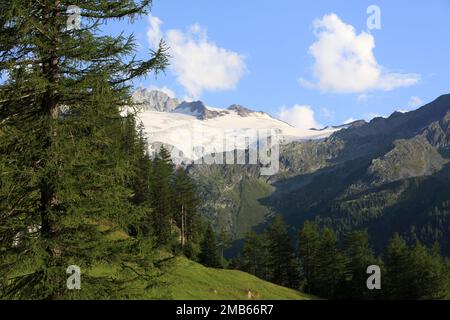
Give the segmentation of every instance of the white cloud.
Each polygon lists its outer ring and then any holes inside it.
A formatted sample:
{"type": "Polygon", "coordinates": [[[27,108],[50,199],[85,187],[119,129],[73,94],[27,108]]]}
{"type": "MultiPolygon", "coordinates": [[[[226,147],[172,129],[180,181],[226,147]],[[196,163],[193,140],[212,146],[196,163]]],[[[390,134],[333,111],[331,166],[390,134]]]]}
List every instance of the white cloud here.
{"type": "Polygon", "coordinates": [[[421,98],[417,96],[412,96],[409,101],[408,104],[410,107],[415,108],[422,106],[424,104],[421,98]]]}
{"type": "Polygon", "coordinates": [[[150,28],[147,32],[147,38],[152,48],[157,48],[161,39],[163,38],[163,35],[160,27],[162,23],[162,22],[158,17],[152,16],[150,14],[149,19],[150,28]]]}
{"type": "Polygon", "coordinates": [[[284,121],[295,127],[304,129],[317,128],[323,127],[315,120],[315,116],[314,112],[310,106],[302,105],[295,105],[291,108],[281,107],[277,115],[279,119],[284,121]]]}
{"type": "Polygon", "coordinates": [[[371,34],[364,32],[357,34],[353,26],[344,22],[335,14],[329,14],[320,19],[315,20],[313,26],[317,41],[310,46],[309,53],[315,60],[313,68],[313,75],[316,81],[312,82],[304,79],[299,79],[302,86],[317,88],[321,90],[342,93],[360,93],[372,90],[392,90],[396,88],[410,86],[417,83],[420,79],[420,75],[414,74],[391,73],[387,72],[377,62],[373,52],[375,45],[375,39],[371,34]]]}
{"type": "Polygon", "coordinates": [[[367,101],[369,97],[367,94],[362,94],[357,97],[357,101],[360,103],[364,103],[367,102],[367,101]]]}
{"type": "Polygon", "coordinates": [[[242,77],[247,73],[247,69],[244,56],[240,54],[218,46],[207,38],[207,29],[197,24],[192,25],[186,32],[176,29],[169,30],[163,33],[160,28],[161,20],[155,17],[150,17],[150,29],[147,34],[149,43],[154,46],[158,43],[156,41],[161,35],[165,38],[170,49],[169,54],[171,55],[170,64],[170,69],[175,75],[178,82],[182,85],[186,92],[187,96],[193,99],[199,99],[204,91],[218,91],[234,89],[242,77]]]}
{"type": "Polygon", "coordinates": [[[344,124],[349,124],[356,121],[356,119],[352,118],[350,118],[346,120],[345,119],[344,124]]]}

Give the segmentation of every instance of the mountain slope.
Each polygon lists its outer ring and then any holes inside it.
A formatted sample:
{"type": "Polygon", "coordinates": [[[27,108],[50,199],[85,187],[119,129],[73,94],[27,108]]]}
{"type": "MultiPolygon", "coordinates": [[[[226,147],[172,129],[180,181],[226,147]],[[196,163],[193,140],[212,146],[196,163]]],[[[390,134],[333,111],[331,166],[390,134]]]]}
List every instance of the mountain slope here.
{"type": "Polygon", "coordinates": [[[165,278],[169,290],[172,298],[176,300],[281,300],[309,300],[314,298],[311,296],[283,287],[264,281],[249,274],[240,271],[234,270],[211,269],[181,257],[176,260],[175,266],[165,278]],[[249,299],[249,290],[251,297],[249,299]]]}
{"type": "MultiPolygon", "coordinates": [[[[235,240],[239,240],[252,228],[262,225],[276,214],[282,214],[290,225],[298,228],[308,219],[334,228],[340,236],[354,229],[369,229],[372,243],[377,248],[381,248],[396,231],[412,243],[417,238],[429,245],[439,241],[446,255],[450,254],[450,95],[444,95],[415,111],[404,113],[396,112],[387,118],[375,118],[369,123],[358,121],[345,126],[306,130],[297,129],[264,113],[253,111],[237,105],[224,109],[211,108],[199,101],[181,104],[170,112],[145,111],[139,115],[145,127],[150,146],[154,151],[161,145],[174,146],[174,154],[187,163],[198,157],[196,150],[203,149],[204,154],[229,152],[244,145],[243,141],[224,146],[223,140],[224,134],[240,137],[250,136],[255,129],[272,129],[280,135],[280,170],[275,176],[260,176],[257,165],[190,165],[188,169],[190,175],[197,181],[202,201],[200,211],[220,228],[226,227],[235,240]]],[[[257,141],[250,141],[250,147],[256,145],[257,141]]]]}
{"type": "MultiPolygon", "coordinates": [[[[165,251],[159,250],[153,254],[163,261],[158,263],[159,271],[152,270],[153,274],[148,274],[149,271],[131,262],[127,262],[129,269],[133,271],[133,275],[140,274],[133,281],[129,281],[128,274],[119,271],[123,267],[114,262],[98,264],[85,273],[90,276],[111,278],[119,282],[128,279],[124,284],[130,292],[130,299],[157,300],[161,299],[190,300],[308,300],[315,299],[315,297],[265,281],[245,272],[236,270],[208,268],[183,256],[173,256],[165,251]],[[251,291],[251,297],[248,296],[251,291]]],[[[111,232],[108,238],[112,241],[118,241],[131,237],[124,231],[111,226],[114,225],[106,222],[98,225],[101,230],[111,232]]],[[[92,297],[100,300],[105,297],[92,297]]],[[[106,298],[109,293],[105,292],[106,298]]]]}
{"type": "MultiPolygon", "coordinates": [[[[142,276],[129,284],[127,289],[130,291],[130,299],[151,300],[232,300],[310,300],[315,298],[297,291],[276,285],[258,278],[245,272],[235,270],[215,269],[205,267],[202,265],[182,257],[177,257],[165,263],[164,273],[153,279],[157,282],[149,286],[149,280],[142,276]],[[251,298],[249,298],[249,290],[251,293],[251,298]]],[[[111,278],[119,282],[123,280],[117,271],[119,268],[113,264],[104,264],[94,267],[89,273],[90,276],[105,277],[111,278]]],[[[136,269],[142,274],[145,275],[145,270],[136,269]]],[[[99,299],[103,299],[103,297],[93,297],[99,299]]]]}
{"type": "MultiPolygon", "coordinates": [[[[259,176],[256,171],[247,166],[220,166],[206,170],[195,165],[189,170],[201,186],[205,178],[201,171],[206,173],[218,171],[230,183],[239,184],[246,180],[257,179],[273,190],[269,195],[257,200],[265,209],[266,218],[278,214],[282,214],[290,225],[299,227],[307,220],[314,220],[324,225],[332,226],[340,236],[353,229],[369,229],[372,243],[376,248],[381,248],[396,231],[412,242],[417,238],[428,244],[438,241],[446,254],[450,256],[450,179],[449,146],[450,95],[444,95],[433,102],[415,111],[407,113],[395,113],[388,118],[377,118],[368,123],[358,123],[335,133],[325,139],[293,142],[280,148],[280,173],[268,178],[259,176]]],[[[242,194],[230,196],[226,189],[218,189],[205,198],[204,212],[220,212],[214,209],[220,206],[228,210],[231,217],[220,217],[221,221],[238,221],[232,217],[244,215],[252,216],[256,214],[256,207],[243,209],[235,206],[242,194]]],[[[228,229],[239,239],[242,233],[242,226],[230,224],[228,229]]]]}

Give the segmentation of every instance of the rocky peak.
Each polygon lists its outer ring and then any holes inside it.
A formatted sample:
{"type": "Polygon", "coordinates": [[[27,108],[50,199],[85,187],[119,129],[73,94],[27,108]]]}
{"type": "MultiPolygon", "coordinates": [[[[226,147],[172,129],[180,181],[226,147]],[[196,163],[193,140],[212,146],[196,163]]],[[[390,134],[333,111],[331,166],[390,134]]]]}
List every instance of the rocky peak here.
{"type": "Polygon", "coordinates": [[[157,90],[152,90],[141,88],[133,93],[132,97],[134,101],[138,104],[138,108],[142,111],[149,111],[168,112],[172,111],[180,105],[179,101],[175,98],[170,97],[169,95],[164,92],[157,90]]]}
{"type": "Polygon", "coordinates": [[[201,120],[205,120],[210,119],[224,115],[227,113],[225,110],[210,109],[201,101],[196,101],[192,102],[184,102],[177,107],[173,112],[178,113],[194,116],[201,120]]]}

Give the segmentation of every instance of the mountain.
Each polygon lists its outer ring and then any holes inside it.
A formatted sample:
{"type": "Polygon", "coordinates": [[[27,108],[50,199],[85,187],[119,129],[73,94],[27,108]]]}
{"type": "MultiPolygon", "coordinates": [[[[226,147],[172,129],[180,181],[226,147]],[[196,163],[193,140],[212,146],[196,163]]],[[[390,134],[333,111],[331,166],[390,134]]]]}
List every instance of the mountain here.
{"type": "Polygon", "coordinates": [[[253,166],[194,165],[189,168],[189,172],[198,182],[203,201],[202,212],[221,227],[226,227],[236,240],[242,238],[249,229],[262,227],[270,218],[277,214],[283,215],[289,225],[300,228],[305,220],[314,220],[325,226],[330,226],[341,236],[354,229],[368,229],[374,249],[382,249],[390,237],[397,231],[410,242],[418,239],[427,244],[440,243],[445,254],[450,256],[450,95],[444,95],[419,109],[408,113],[396,112],[387,118],[375,118],[370,123],[358,122],[340,130],[323,139],[294,141],[280,146],[280,170],[276,175],[269,177],[260,176],[253,166]]]}
{"type": "Polygon", "coordinates": [[[205,155],[232,151],[236,149],[245,149],[248,143],[250,148],[256,148],[260,139],[276,135],[280,144],[284,144],[294,141],[309,139],[321,139],[330,135],[341,128],[328,128],[321,131],[310,129],[302,129],[296,128],[263,112],[253,111],[239,105],[233,105],[225,109],[209,107],[200,101],[188,102],[183,102],[173,108],[177,101],[160,92],[141,89],[134,94],[135,101],[143,104],[138,113],[138,117],[143,124],[149,147],[152,152],[159,150],[161,145],[168,147],[172,152],[172,156],[177,163],[189,163],[200,158],[205,155]]]}
{"type": "MultiPolygon", "coordinates": [[[[209,107],[200,101],[182,103],[169,112],[158,112],[150,107],[138,115],[144,125],[151,150],[156,150],[163,144],[173,149],[173,155],[187,165],[189,174],[197,181],[201,202],[201,212],[220,229],[224,228],[229,231],[234,240],[242,239],[248,230],[262,228],[274,215],[281,214],[292,228],[299,227],[307,220],[313,220],[325,226],[331,226],[340,237],[354,229],[368,229],[371,236],[371,243],[377,250],[385,247],[387,240],[396,232],[412,243],[416,238],[429,245],[439,241],[445,254],[450,255],[450,95],[444,95],[413,112],[396,112],[387,118],[376,118],[369,122],[359,121],[341,126],[307,130],[295,128],[262,112],[258,112],[236,105],[223,109],[209,107]],[[270,134],[279,136],[279,172],[271,176],[262,176],[257,165],[191,164],[198,156],[197,150],[202,149],[203,153],[234,157],[234,150],[246,145],[241,141],[224,145],[224,134],[239,137],[251,136],[255,129],[273,129],[270,134]]],[[[250,148],[255,147],[258,141],[250,141],[250,148]]]]}
{"type": "Polygon", "coordinates": [[[192,116],[200,120],[206,120],[215,118],[226,115],[227,113],[225,110],[215,109],[206,106],[203,102],[199,101],[193,102],[184,102],[177,107],[173,112],[187,115],[192,116]]]}
{"type": "Polygon", "coordinates": [[[314,128],[311,130],[322,131],[332,129],[346,129],[352,127],[358,127],[367,124],[367,122],[363,120],[356,120],[342,125],[334,126],[327,126],[323,128],[319,129],[314,129],[314,128]]]}
{"type": "Polygon", "coordinates": [[[133,93],[132,97],[135,103],[139,104],[138,108],[140,112],[153,111],[166,112],[170,112],[179,106],[180,102],[176,99],[171,97],[165,93],[161,91],[155,90],[149,90],[144,88],[140,88],[133,93]]]}

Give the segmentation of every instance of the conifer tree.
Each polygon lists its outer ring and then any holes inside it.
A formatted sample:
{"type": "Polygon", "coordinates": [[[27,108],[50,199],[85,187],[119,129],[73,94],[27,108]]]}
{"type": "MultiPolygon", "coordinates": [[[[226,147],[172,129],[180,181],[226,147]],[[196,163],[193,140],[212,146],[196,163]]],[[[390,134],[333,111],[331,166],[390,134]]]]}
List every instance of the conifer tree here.
{"type": "Polygon", "coordinates": [[[197,208],[199,200],[198,199],[195,186],[183,167],[179,167],[176,172],[174,183],[174,202],[175,218],[177,225],[180,229],[181,234],[180,239],[181,246],[184,248],[186,244],[193,240],[196,226],[195,222],[197,221],[197,208]]]}
{"type": "Polygon", "coordinates": [[[338,294],[344,285],[348,275],[348,269],[347,265],[348,261],[342,252],[337,247],[337,238],[334,232],[329,228],[325,228],[322,233],[317,258],[317,264],[312,286],[313,286],[314,293],[321,297],[328,298],[339,298],[338,294]]]}
{"type": "Polygon", "coordinates": [[[382,266],[382,262],[374,256],[373,252],[369,245],[369,236],[367,231],[355,231],[346,236],[345,243],[345,253],[349,261],[348,266],[351,277],[343,293],[347,299],[373,299],[378,297],[375,292],[368,290],[366,282],[368,276],[367,273],[367,268],[372,265],[382,266]]]}
{"type": "Polygon", "coordinates": [[[404,272],[408,267],[409,269],[408,248],[404,240],[397,234],[395,234],[388,244],[384,261],[387,275],[386,293],[389,298],[394,299],[401,297],[408,297],[408,287],[406,274],[404,272]]]}
{"type": "Polygon", "coordinates": [[[219,253],[219,249],[217,244],[216,235],[211,225],[209,225],[205,232],[204,237],[201,243],[201,250],[199,258],[201,263],[207,267],[218,268],[222,267],[220,258],[219,253]]]}
{"type": "Polygon", "coordinates": [[[326,228],[322,231],[315,223],[309,222],[305,222],[303,229],[299,232],[299,255],[304,276],[306,280],[306,291],[324,298],[336,298],[342,295],[342,290],[344,290],[349,277],[348,260],[345,255],[341,252],[337,246],[337,238],[333,230],[326,228]]]}
{"type": "Polygon", "coordinates": [[[429,299],[442,299],[448,295],[449,276],[443,258],[439,255],[439,250],[436,246],[431,250],[428,249],[418,241],[413,247],[408,247],[403,239],[396,233],[389,243],[386,254],[385,261],[387,276],[387,297],[391,299],[404,299],[408,300],[429,299]]]}
{"type": "Polygon", "coordinates": [[[154,236],[156,237],[158,245],[166,245],[170,243],[172,239],[172,227],[174,216],[174,206],[173,201],[174,197],[172,185],[174,174],[174,168],[169,151],[163,146],[162,146],[153,161],[153,171],[151,187],[152,193],[152,206],[154,210],[152,216],[154,236]]]}
{"type": "Polygon", "coordinates": [[[294,249],[292,245],[292,240],[288,233],[287,227],[281,216],[277,216],[267,230],[268,252],[269,280],[275,283],[293,288],[298,287],[299,273],[298,266],[294,249]]]}
{"type": "Polygon", "coordinates": [[[263,233],[259,235],[255,232],[251,231],[245,237],[241,256],[238,262],[239,268],[244,271],[252,274],[262,279],[269,280],[268,265],[268,257],[267,234],[263,233]]]}
{"type": "Polygon", "coordinates": [[[302,272],[303,276],[306,281],[304,289],[306,293],[311,293],[315,290],[314,285],[316,277],[318,266],[318,256],[320,247],[321,235],[320,230],[317,225],[307,220],[299,233],[298,253],[301,263],[302,272]]]}
{"type": "Polygon", "coordinates": [[[406,298],[421,300],[433,300],[445,298],[448,292],[449,279],[445,269],[443,261],[440,255],[440,250],[436,247],[434,252],[426,247],[418,241],[409,251],[410,266],[407,273],[410,283],[410,296],[406,298]]]}
{"type": "Polygon", "coordinates": [[[133,189],[133,203],[140,204],[150,205],[151,201],[151,185],[150,187],[152,172],[152,163],[148,152],[148,148],[144,134],[144,129],[142,123],[137,126],[134,117],[129,115],[126,119],[127,123],[127,127],[133,129],[127,135],[125,142],[125,146],[128,151],[131,161],[133,161],[133,166],[134,170],[130,187],[133,189]],[[138,128],[137,133],[134,128],[138,128]]]}
{"type": "MultiPolygon", "coordinates": [[[[68,298],[76,293],[68,293],[65,285],[67,265],[75,264],[85,270],[102,261],[113,261],[126,251],[129,258],[139,250],[132,239],[114,242],[106,240],[107,233],[99,227],[106,222],[109,230],[126,227],[135,218],[130,200],[132,193],[128,186],[132,165],[120,142],[125,133],[121,107],[131,104],[129,81],[153,71],[158,72],[167,64],[164,44],[146,61],[135,60],[132,55],[135,48],[134,37],[121,35],[115,37],[102,34],[101,27],[111,20],[132,19],[148,12],[151,1],[98,1],[94,0],[78,1],[53,0],[31,1],[13,1],[0,2],[0,74],[6,78],[0,86],[0,120],[2,181],[0,187],[1,204],[0,221],[0,273],[2,277],[0,292],[2,296],[18,298],[68,298]],[[68,28],[69,5],[77,5],[81,11],[82,23],[80,28],[68,28]]],[[[84,275],[84,289],[78,294],[99,294],[115,287],[109,292],[120,295],[120,284],[105,278],[84,275]]]]}
{"type": "Polygon", "coordinates": [[[148,146],[145,139],[142,123],[137,126],[134,115],[128,115],[125,119],[125,127],[126,133],[123,138],[125,151],[129,158],[132,164],[132,169],[129,180],[129,187],[132,191],[132,195],[131,202],[140,210],[135,210],[135,217],[132,224],[128,225],[128,231],[132,236],[139,237],[148,237],[153,236],[153,225],[152,221],[153,217],[151,184],[152,180],[152,162],[148,150],[148,146]],[[138,129],[136,132],[136,126],[138,129]]]}

